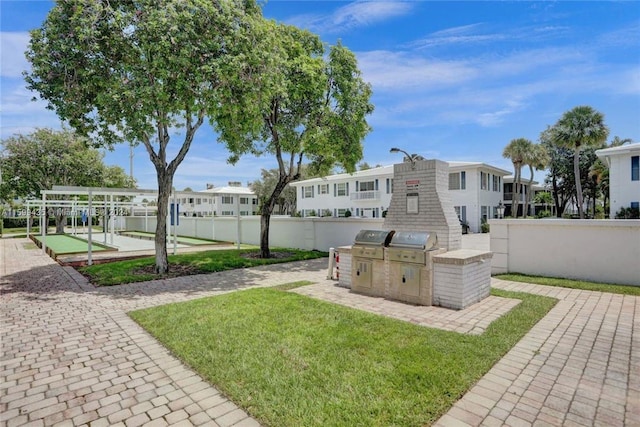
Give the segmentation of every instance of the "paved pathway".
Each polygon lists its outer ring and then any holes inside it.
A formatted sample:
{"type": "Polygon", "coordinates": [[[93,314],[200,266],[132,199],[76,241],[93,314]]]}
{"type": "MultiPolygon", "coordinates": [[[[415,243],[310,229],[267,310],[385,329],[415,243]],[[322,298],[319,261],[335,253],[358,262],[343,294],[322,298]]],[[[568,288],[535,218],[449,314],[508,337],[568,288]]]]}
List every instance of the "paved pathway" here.
{"type": "Polygon", "coordinates": [[[640,426],[640,297],[627,296],[509,282],[493,279],[492,286],[508,290],[551,296],[559,299],[557,305],[444,416],[437,422],[435,426],[503,426],[633,426],[640,426]]]}
{"type": "MultiPolygon", "coordinates": [[[[27,239],[0,239],[0,319],[1,323],[0,386],[0,426],[29,425],[124,425],[229,425],[250,426],[259,424],[173,357],[125,314],[129,310],[228,292],[244,287],[265,286],[299,280],[322,282],[305,290],[327,299],[338,290],[339,298],[353,306],[358,305],[359,296],[326,284],[326,260],[256,268],[99,289],[86,284],[75,270],[61,267],[37,250],[29,250],[27,239]]],[[[438,422],[439,426],[490,425],[525,425],[640,426],[640,298],[513,283],[494,280],[493,285],[501,288],[553,296],[560,299],[559,303],[438,422]]]]}
{"type": "Polygon", "coordinates": [[[160,426],[164,425],[257,426],[256,422],[193,372],[185,367],[124,313],[130,310],[227,292],[243,287],[272,285],[305,279],[320,280],[326,276],[326,259],[286,266],[271,266],[138,284],[96,289],[84,282],[83,277],[71,268],[63,268],[37,250],[27,249],[30,244],[26,239],[0,239],[0,289],[2,296],[0,303],[1,344],[0,363],[0,426],[30,425],[91,426],[160,426]]]}

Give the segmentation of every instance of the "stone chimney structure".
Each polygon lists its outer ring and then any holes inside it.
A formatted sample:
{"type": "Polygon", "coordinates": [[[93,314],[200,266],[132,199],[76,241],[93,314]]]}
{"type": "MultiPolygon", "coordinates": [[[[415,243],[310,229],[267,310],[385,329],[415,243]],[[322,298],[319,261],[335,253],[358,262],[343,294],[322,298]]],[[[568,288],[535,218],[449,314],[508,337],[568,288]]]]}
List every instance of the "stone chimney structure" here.
{"type": "Polygon", "coordinates": [[[451,199],[448,188],[449,182],[449,168],[447,163],[439,160],[415,160],[394,165],[393,195],[383,225],[386,230],[435,232],[438,240],[438,246],[449,251],[461,249],[462,230],[451,199]]]}

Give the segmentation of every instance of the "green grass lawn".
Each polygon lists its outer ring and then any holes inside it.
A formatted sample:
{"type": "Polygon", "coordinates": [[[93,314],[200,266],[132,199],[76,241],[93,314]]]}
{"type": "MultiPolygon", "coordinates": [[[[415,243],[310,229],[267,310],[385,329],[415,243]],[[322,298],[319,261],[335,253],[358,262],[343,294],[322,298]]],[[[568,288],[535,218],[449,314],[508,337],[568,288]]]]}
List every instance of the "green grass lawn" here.
{"type": "Polygon", "coordinates": [[[521,299],[522,303],[491,325],[483,335],[475,336],[427,328],[272,288],[254,289],[132,312],[131,317],[149,331],[176,355],[264,425],[274,426],[420,426],[434,422],[479,379],[537,322],[554,306],[556,299],[532,295],[494,290],[493,295],[521,299]]]}
{"type": "Polygon", "coordinates": [[[525,275],[523,274],[510,273],[497,275],[495,277],[503,280],[527,283],[570,288],[575,289],[587,290],[620,294],[640,296],[640,286],[636,286],[609,284],[567,279],[525,275]]]}
{"type": "Polygon", "coordinates": [[[91,279],[92,284],[103,286],[152,280],[165,277],[173,277],[191,274],[199,274],[278,263],[319,258],[329,256],[324,252],[299,250],[295,249],[277,249],[273,248],[271,253],[286,252],[289,256],[282,258],[259,259],[248,255],[259,253],[257,249],[243,250],[215,250],[173,255],[168,256],[170,271],[168,276],[163,276],[153,273],[153,267],[155,263],[155,257],[147,257],[133,260],[119,261],[82,267],[78,270],[91,279]]]}

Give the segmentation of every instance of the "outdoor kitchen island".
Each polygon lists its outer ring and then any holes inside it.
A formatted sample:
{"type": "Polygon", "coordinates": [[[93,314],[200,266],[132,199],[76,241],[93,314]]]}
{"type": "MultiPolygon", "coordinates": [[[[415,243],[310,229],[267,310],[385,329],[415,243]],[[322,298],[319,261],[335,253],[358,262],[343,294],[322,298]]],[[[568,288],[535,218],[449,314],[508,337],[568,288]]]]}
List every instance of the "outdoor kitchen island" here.
{"type": "Polygon", "coordinates": [[[350,262],[350,277],[339,276],[339,286],[350,287],[351,291],[419,305],[434,305],[461,310],[489,296],[491,279],[490,270],[491,252],[461,249],[462,231],[448,191],[448,164],[438,160],[422,160],[406,159],[404,163],[394,165],[393,195],[382,227],[391,237],[390,243],[378,246],[375,278],[365,275],[367,282],[375,285],[362,288],[363,259],[355,255],[352,247],[337,248],[341,258],[340,265],[350,262]],[[384,292],[380,292],[384,280],[384,292]],[[384,277],[377,277],[384,271],[384,277]]]}

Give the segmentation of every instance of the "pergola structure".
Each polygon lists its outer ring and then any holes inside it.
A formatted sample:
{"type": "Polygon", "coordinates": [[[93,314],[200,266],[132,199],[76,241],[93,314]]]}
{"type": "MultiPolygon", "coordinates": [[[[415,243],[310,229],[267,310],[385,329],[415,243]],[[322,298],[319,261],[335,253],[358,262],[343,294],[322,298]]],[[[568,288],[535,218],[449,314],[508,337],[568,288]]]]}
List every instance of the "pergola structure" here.
{"type": "MultiPolygon", "coordinates": [[[[42,246],[42,250],[46,254],[46,212],[48,208],[69,208],[73,218],[72,223],[75,229],[78,212],[86,212],[91,219],[94,215],[95,209],[102,205],[104,211],[109,213],[105,229],[104,243],[107,244],[107,230],[111,235],[111,243],[113,243],[115,214],[117,210],[139,206],[144,206],[146,215],[146,203],[116,200],[117,197],[142,197],[146,196],[157,199],[158,191],[154,190],[117,188],[66,186],[53,186],[52,190],[41,190],[42,200],[27,200],[26,204],[30,217],[31,207],[40,208],[39,214],[42,246]],[[67,196],[61,200],[51,200],[50,196],[67,196]],[[88,198],[86,200],[78,200],[79,196],[88,198]],[[94,200],[97,196],[102,200],[94,200]]],[[[173,212],[173,230],[167,230],[169,235],[173,234],[173,252],[175,255],[177,246],[178,198],[184,195],[210,197],[210,193],[202,192],[195,192],[173,191],[171,197],[173,212]]],[[[92,223],[89,219],[88,233],[88,264],[92,265],[92,223]]],[[[27,221],[27,233],[29,235],[30,221],[27,221]]],[[[240,245],[239,238],[239,220],[238,223],[238,250],[240,245]]],[[[167,227],[171,228],[171,222],[167,221],[167,227]]]]}

